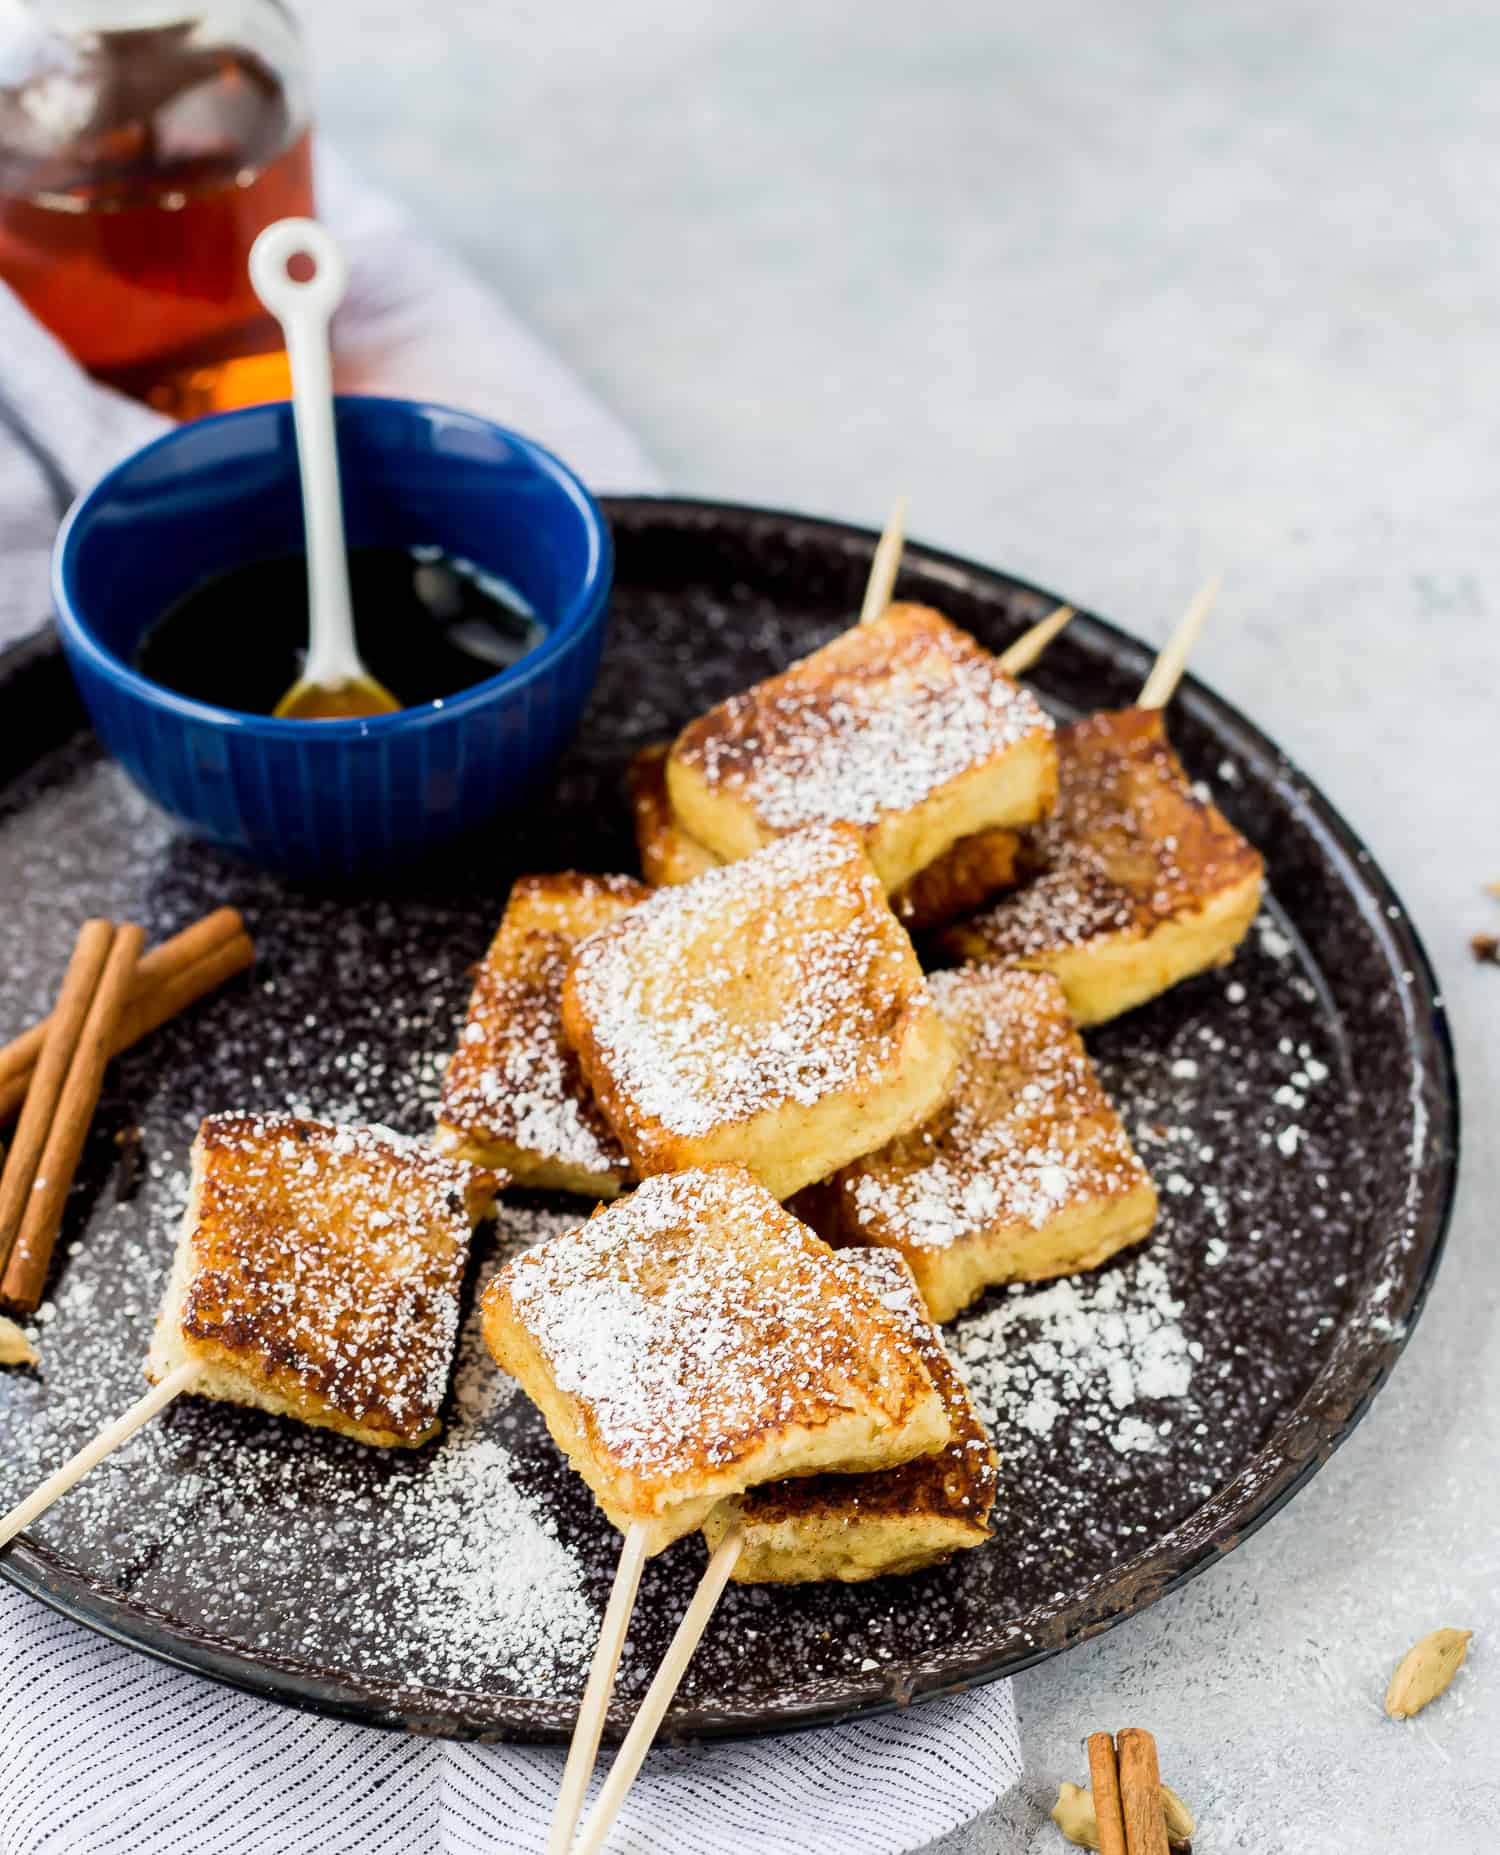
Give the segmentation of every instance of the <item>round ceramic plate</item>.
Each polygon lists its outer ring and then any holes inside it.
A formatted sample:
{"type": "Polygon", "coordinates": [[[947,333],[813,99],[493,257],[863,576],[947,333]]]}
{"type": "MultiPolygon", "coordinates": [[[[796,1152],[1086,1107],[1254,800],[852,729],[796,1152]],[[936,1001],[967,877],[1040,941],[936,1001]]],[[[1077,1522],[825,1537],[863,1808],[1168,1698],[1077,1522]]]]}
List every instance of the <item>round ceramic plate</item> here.
{"type": "MultiPolygon", "coordinates": [[[[931,1572],[850,1587],[730,1588],[668,1718],[676,1736],[774,1732],[879,1709],[1015,1672],[1125,1618],[1214,1561],[1286,1501],[1348,1433],[1393,1365],[1432,1280],[1449,1207],[1458,1138],[1451,1054],[1429,967],[1398,899],[1333,809],[1245,718],[1190,679],[1174,702],[1170,726],[1187,765],[1268,857],[1272,898],[1236,961],[1089,1035],[1092,1052],[1161,1191],[1162,1219],[1151,1241],[1092,1276],[990,1294],[947,1330],[1003,1463],[993,1541],[931,1572]]],[[[242,868],[174,831],[98,752],[48,643],[12,655],[0,686],[0,1024],[7,1036],[46,1009],[76,923],[91,912],[142,921],[153,941],[222,902],[244,910],[260,951],[255,971],[115,1063],[73,1199],[40,1327],[41,1369],[0,1373],[0,1507],[10,1503],[133,1398],[184,1195],[186,1158],[198,1118],[213,1109],[283,1107],[425,1131],[442,1062],[513,875],[534,869],[635,867],[621,774],[630,751],[832,636],[856,610],[874,539],[867,531],[775,513],[676,500],[614,503],[620,574],[606,664],[586,723],[554,780],[458,857],[372,890],[318,895],[242,868]]],[[[482,1356],[471,1302],[444,1439],[420,1452],[384,1452],[226,1405],[181,1402],[71,1494],[0,1561],[10,1580],[102,1633],[183,1666],[296,1705],[433,1734],[553,1739],[568,1733],[619,1544],[525,1402],[482,1356]]],[[[1005,575],[913,546],[900,585],[999,648],[1055,602],[1005,575]]],[[[1150,662],[1144,647],[1087,616],[1051,647],[1033,681],[1060,715],[1131,700],[1150,662]]],[[[705,1554],[694,1536],[648,1565],[610,1730],[629,1717],[699,1575],[705,1554]]],[[[508,1198],[500,1236],[481,1238],[475,1272],[587,1208],[537,1196],[508,1198]]]]}

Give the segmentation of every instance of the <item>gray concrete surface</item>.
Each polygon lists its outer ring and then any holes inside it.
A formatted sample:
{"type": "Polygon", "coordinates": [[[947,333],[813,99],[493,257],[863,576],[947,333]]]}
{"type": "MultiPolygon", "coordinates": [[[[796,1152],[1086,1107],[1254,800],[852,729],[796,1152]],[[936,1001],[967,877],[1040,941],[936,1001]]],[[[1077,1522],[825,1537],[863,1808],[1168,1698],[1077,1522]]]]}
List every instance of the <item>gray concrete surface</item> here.
{"type": "Polygon", "coordinates": [[[1500,219],[1493,155],[1500,24],[1486,3],[1425,5],[1063,0],[1027,9],[959,0],[912,5],[642,0],[627,8],[322,0],[308,8],[326,126],[372,172],[416,203],[640,433],[677,487],[879,520],[896,490],[910,492],[914,533],[1020,570],[1158,639],[1206,569],[1223,567],[1228,591],[1199,655],[1200,671],[1277,735],[1362,830],[1408,899],[1442,973],[1466,1082],[1468,1145],[1462,1200],[1443,1277],[1397,1376],[1351,1443],[1282,1517],[1184,1594],[1017,1684],[1030,1776],[1026,1792],[942,1845],[945,1855],[1062,1848],[1044,1814],[1058,1778],[1083,1776],[1082,1735],[1134,1719],[1156,1729],[1169,1779],[1200,1809],[1199,1851],[1490,1851],[1500,1833],[1500,1362],[1494,1122],[1500,1103],[1500,972],[1471,962],[1465,938],[1500,921],[1480,883],[1500,878],[1500,438],[1500,219]],[[1443,1622],[1478,1630],[1471,1664],[1445,1702],[1403,1729],[1377,1711],[1388,1669],[1412,1638],[1443,1622]]]}

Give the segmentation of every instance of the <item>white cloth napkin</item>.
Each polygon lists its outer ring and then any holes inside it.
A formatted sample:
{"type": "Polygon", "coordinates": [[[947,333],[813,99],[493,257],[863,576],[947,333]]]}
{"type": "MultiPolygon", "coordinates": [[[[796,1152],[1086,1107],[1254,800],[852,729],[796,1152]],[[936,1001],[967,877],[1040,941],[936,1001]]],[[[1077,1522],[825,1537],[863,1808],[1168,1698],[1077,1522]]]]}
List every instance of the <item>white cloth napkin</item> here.
{"type": "MultiPolygon", "coordinates": [[[[307,1855],[528,1855],[543,1845],[563,1755],[550,1749],[435,1743],[314,1717],[223,1689],[107,1643],[0,1582],[0,1855],[230,1855],[293,1847],[307,1855]]],[[[705,1855],[904,1855],[987,1808],[1021,1776],[1019,1741],[1009,1683],[867,1721],[778,1739],[653,1752],[609,1843],[621,1855],[690,1848],[705,1855]]],[[[319,172],[320,209],[350,256],[351,290],[336,327],[338,383],[346,389],[425,397],[497,417],[556,449],[596,490],[651,491],[660,485],[636,442],[466,268],[425,239],[408,216],[325,154],[319,172]]],[[[0,647],[42,626],[49,608],[47,557],[57,520],[75,492],[166,424],[156,414],[89,381],[0,285],[0,647]]]]}

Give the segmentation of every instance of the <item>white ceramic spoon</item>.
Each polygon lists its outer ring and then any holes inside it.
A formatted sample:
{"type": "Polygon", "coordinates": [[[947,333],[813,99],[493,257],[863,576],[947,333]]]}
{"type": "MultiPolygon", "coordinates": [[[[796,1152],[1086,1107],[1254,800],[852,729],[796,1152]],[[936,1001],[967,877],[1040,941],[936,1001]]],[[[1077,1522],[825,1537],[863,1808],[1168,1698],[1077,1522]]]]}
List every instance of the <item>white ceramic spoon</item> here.
{"type": "Polygon", "coordinates": [[[280,718],[327,719],[374,715],[397,710],[400,702],[365,670],[357,651],[351,602],[334,423],[329,323],[347,285],[347,265],[333,236],[312,219],[286,218],[263,229],[251,248],[248,270],[258,297],[283,328],[292,379],[294,418],[305,524],[310,622],[309,650],[303,674],[272,711],[280,718]]]}

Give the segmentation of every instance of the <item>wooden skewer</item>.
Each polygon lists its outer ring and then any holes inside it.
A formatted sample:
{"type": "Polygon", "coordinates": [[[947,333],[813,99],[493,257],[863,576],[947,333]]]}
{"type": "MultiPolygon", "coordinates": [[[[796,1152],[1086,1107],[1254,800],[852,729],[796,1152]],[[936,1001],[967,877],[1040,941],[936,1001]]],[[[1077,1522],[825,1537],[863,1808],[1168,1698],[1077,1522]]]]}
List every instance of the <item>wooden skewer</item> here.
{"type": "Polygon", "coordinates": [[[904,548],[907,499],[900,496],[894,506],[875,550],[858,621],[862,625],[877,621],[889,606],[904,548]]]}
{"type": "Polygon", "coordinates": [[[0,1302],[11,1312],[31,1313],[39,1306],[64,1209],[97,1103],[114,1039],[145,940],[141,927],[127,924],[116,931],[50,1121],[0,1287],[0,1302]]]}
{"type": "Polygon", "coordinates": [[[118,1448],[172,1401],[190,1388],[198,1370],[196,1362],[186,1361],[129,1408],[0,1521],[0,1548],[35,1520],[109,1454],[118,1448]]]}
{"type": "Polygon", "coordinates": [[[1099,1835],[1099,1855],[1128,1855],[1120,1778],[1113,1736],[1106,1732],[1090,1734],[1087,1744],[1092,1794],[1099,1835]]]}
{"type": "Polygon", "coordinates": [[[1184,673],[1189,656],[1204,623],[1216,602],[1221,586],[1221,576],[1213,575],[1198,591],[1172,636],[1159,654],[1141,689],[1136,706],[1147,709],[1162,709],[1168,704],[1184,673]]]}
{"type": "MultiPolygon", "coordinates": [[[[237,910],[222,908],[154,948],[139,961],[128,1007],[120,1022],[112,1055],[120,1053],[253,962],[254,950],[237,910]]],[[[24,1100],[51,1022],[48,1017],[0,1050],[0,1125],[18,1111],[24,1100]]]]}
{"type": "Polygon", "coordinates": [[[1016,676],[1033,665],[1053,639],[1060,633],[1076,614],[1073,607],[1064,605],[1058,607],[1027,631],[999,656],[1000,667],[1009,675],[1016,676]]]}
{"type": "Polygon", "coordinates": [[[80,928],[56,1004],[49,1019],[22,1116],[0,1177],[0,1277],[3,1273],[22,1223],[44,1146],[114,938],[114,923],[104,919],[90,919],[80,928]]]}
{"type": "Polygon", "coordinates": [[[648,1533],[642,1523],[634,1522],[626,1534],[570,1746],[546,1847],[546,1855],[568,1855],[598,1748],[645,1561],[648,1533]]]}
{"type": "Polygon", "coordinates": [[[622,1804],[647,1755],[689,1663],[709,1623],[743,1547],[743,1532],[736,1527],[722,1539],[712,1556],[690,1604],[666,1652],[614,1762],[592,1812],[583,1827],[575,1855],[595,1855],[602,1849],[622,1804]]]}
{"type": "Polygon", "coordinates": [[[1118,1733],[1119,1783],[1123,1806],[1127,1855],[1170,1855],[1162,1804],[1157,1754],[1153,1735],[1143,1729],[1129,1728],[1118,1733]]]}

